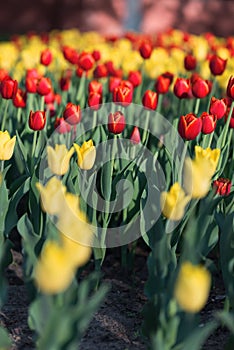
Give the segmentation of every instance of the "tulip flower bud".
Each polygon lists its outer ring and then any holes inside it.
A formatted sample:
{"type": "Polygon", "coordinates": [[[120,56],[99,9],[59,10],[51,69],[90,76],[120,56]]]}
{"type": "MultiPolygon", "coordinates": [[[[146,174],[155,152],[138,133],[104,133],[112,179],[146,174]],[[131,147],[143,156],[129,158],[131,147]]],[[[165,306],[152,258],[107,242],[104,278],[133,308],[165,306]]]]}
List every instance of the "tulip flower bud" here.
{"type": "Polygon", "coordinates": [[[37,83],[37,93],[42,96],[48,95],[52,90],[52,83],[50,79],[45,77],[42,77],[37,83]]]}
{"type": "Polygon", "coordinates": [[[157,106],[158,100],[157,93],[151,90],[147,90],[144,94],[142,99],[142,103],[144,107],[150,109],[155,110],[157,106]]]}
{"type": "Polygon", "coordinates": [[[79,61],[78,62],[79,66],[82,70],[87,71],[91,69],[92,69],[93,66],[95,62],[93,57],[90,53],[82,52],[79,57],[79,61]]]}
{"type": "Polygon", "coordinates": [[[32,130],[37,131],[37,130],[41,130],[45,127],[46,119],[46,113],[44,111],[40,111],[32,112],[31,110],[29,117],[29,126],[32,130]]]}
{"type": "Polygon", "coordinates": [[[46,49],[42,51],[41,54],[40,59],[40,63],[45,66],[49,66],[51,63],[53,59],[53,57],[52,53],[50,49],[46,49]]]}
{"type": "Polygon", "coordinates": [[[96,157],[96,149],[94,145],[92,140],[90,140],[88,141],[83,143],[82,146],[78,146],[80,145],[74,143],[74,147],[76,152],[77,152],[78,161],[78,165],[81,169],[85,170],[89,170],[93,167],[96,157]]]}
{"type": "Polygon", "coordinates": [[[111,61],[109,61],[105,63],[106,69],[107,67],[108,75],[114,77],[122,78],[123,74],[123,73],[122,69],[117,69],[115,68],[113,62],[111,61]]]}
{"type": "Polygon", "coordinates": [[[211,87],[210,82],[206,81],[201,78],[197,78],[192,84],[192,91],[193,95],[197,98],[203,98],[207,96],[210,92],[211,91],[211,87]]]}
{"type": "Polygon", "coordinates": [[[16,140],[16,136],[15,136],[11,138],[8,132],[9,131],[0,131],[0,161],[3,161],[8,160],[12,157],[14,150],[16,140]]]}
{"type": "Polygon", "coordinates": [[[72,64],[77,65],[79,60],[79,56],[78,52],[74,49],[68,46],[64,46],[62,50],[64,57],[68,62],[72,64]]]}
{"type": "Polygon", "coordinates": [[[0,90],[2,97],[2,98],[7,99],[11,99],[16,95],[18,87],[18,84],[16,80],[14,80],[10,77],[5,77],[1,82],[0,86],[0,90]]]}
{"type": "Polygon", "coordinates": [[[25,85],[26,91],[30,93],[35,93],[37,92],[37,88],[38,78],[30,77],[31,76],[27,77],[26,76],[25,85]]]}
{"type": "Polygon", "coordinates": [[[128,80],[132,83],[133,87],[135,87],[139,86],[142,82],[142,77],[141,72],[137,71],[130,71],[128,76],[128,80]]]}
{"type": "Polygon", "coordinates": [[[140,132],[138,128],[138,127],[135,126],[132,131],[130,138],[130,139],[133,144],[139,144],[141,141],[141,137],[140,132]]]}
{"type": "Polygon", "coordinates": [[[151,55],[152,51],[152,46],[149,42],[143,41],[139,48],[140,55],[145,59],[149,59],[151,55]]]}
{"type": "Polygon", "coordinates": [[[184,116],[181,116],[179,122],[178,127],[178,131],[180,135],[183,139],[189,140],[193,140],[194,139],[198,136],[201,131],[202,125],[202,123],[201,119],[196,117],[197,116],[192,113],[190,113],[184,116]]]}
{"type": "Polygon", "coordinates": [[[184,66],[187,71],[191,71],[195,69],[197,64],[196,58],[193,55],[189,54],[185,56],[184,61],[184,66]]]}
{"type": "Polygon", "coordinates": [[[92,55],[94,59],[96,62],[100,60],[101,58],[101,54],[99,50],[94,50],[92,53],[92,55]]]}
{"type": "Polygon", "coordinates": [[[0,82],[6,78],[10,78],[9,77],[8,71],[2,68],[0,68],[0,82]]]}
{"type": "Polygon", "coordinates": [[[202,130],[201,130],[203,134],[208,134],[212,133],[215,129],[217,120],[217,117],[211,114],[206,113],[208,112],[203,112],[200,118],[201,118],[202,122],[202,130]]]}
{"type": "Polygon", "coordinates": [[[109,114],[108,121],[108,128],[109,132],[113,133],[114,134],[118,134],[122,133],[125,127],[126,123],[124,115],[119,110],[118,112],[112,113],[109,114]]]}
{"type": "Polygon", "coordinates": [[[225,115],[227,108],[227,106],[224,99],[219,99],[221,100],[214,98],[216,97],[212,97],[211,100],[209,109],[209,113],[214,115],[218,118],[216,119],[220,119],[225,115]]]}
{"type": "Polygon", "coordinates": [[[129,105],[132,101],[133,95],[133,90],[128,87],[118,86],[120,87],[116,87],[113,91],[113,102],[114,102],[121,105],[125,107],[129,105]]]}
{"type": "Polygon", "coordinates": [[[222,196],[226,196],[230,194],[232,184],[230,179],[226,178],[219,178],[213,182],[213,187],[215,190],[216,194],[218,194],[222,196]]]}
{"type": "Polygon", "coordinates": [[[109,92],[113,93],[114,89],[119,86],[121,82],[121,78],[117,77],[110,77],[109,79],[109,83],[108,88],[109,86],[109,92]]]}
{"type": "Polygon", "coordinates": [[[155,85],[155,89],[158,94],[166,94],[168,91],[171,83],[169,78],[165,77],[162,75],[160,75],[156,80],[155,85]]]}
{"type": "Polygon", "coordinates": [[[65,118],[59,118],[57,117],[55,121],[54,127],[58,133],[63,134],[64,134],[70,131],[71,130],[71,126],[63,119],[65,118]]]}
{"type": "Polygon", "coordinates": [[[70,87],[71,79],[68,77],[61,77],[59,82],[60,88],[63,91],[68,91],[70,87]]]}
{"type": "Polygon", "coordinates": [[[212,74],[216,76],[218,75],[222,75],[226,67],[227,61],[216,55],[213,55],[210,59],[209,63],[209,67],[212,74]]]}
{"type": "Polygon", "coordinates": [[[49,168],[53,174],[61,176],[67,173],[69,166],[70,160],[74,152],[74,147],[72,147],[69,151],[66,147],[66,145],[62,144],[61,145],[57,144],[56,143],[55,148],[50,147],[52,146],[47,146],[48,164],[49,168]]]}
{"type": "Polygon", "coordinates": [[[201,266],[197,266],[193,265],[189,262],[183,262],[176,281],[175,288],[174,292],[175,298],[181,308],[185,311],[191,313],[196,313],[200,311],[205,305],[208,298],[211,284],[211,276],[208,270],[201,266]]]}
{"type": "Polygon", "coordinates": [[[89,93],[94,92],[99,93],[97,94],[102,94],[103,88],[102,83],[98,82],[100,81],[93,80],[89,82],[88,89],[89,93]]]}
{"type": "Polygon", "coordinates": [[[88,97],[88,106],[93,110],[97,110],[99,109],[102,102],[102,95],[96,92],[91,92],[88,97]]]}
{"type": "Polygon", "coordinates": [[[161,76],[170,80],[170,85],[173,81],[174,76],[173,73],[166,71],[168,72],[164,72],[161,76]]]}
{"type": "Polygon", "coordinates": [[[52,89],[46,96],[45,94],[44,100],[45,104],[47,104],[54,103],[55,97],[55,95],[52,89]]]}
{"type": "Polygon", "coordinates": [[[79,105],[76,105],[70,102],[70,103],[67,104],[63,113],[63,117],[65,120],[67,122],[72,125],[74,125],[78,124],[81,120],[81,110],[79,105]]]}
{"type": "Polygon", "coordinates": [[[108,73],[108,71],[105,65],[106,64],[98,64],[94,70],[93,73],[94,78],[97,79],[107,77],[108,73]]]}
{"type": "Polygon", "coordinates": [[[226,93],[229,98],[233,100],[234,100],[234,76],[231,76],[228,83],[226,93]]]}
{"type": "Polygon", "coordinates": [[[178,77],[174,85],[174,93],[176,97],[181,99],[183,98],[187,98],[189,97],[190,89],[191,91],[190,83],[189,79],[179,78],[178,77]]]}
{"type": "Polygon", "coordinates": [[[20,89],[18,89],[16,94],[13,98],[13,100],[12,100],[15,107],[20,108],[25,108],[26,106],[26,97],[27,97],[25,92],[24,92],[20,89]]]}

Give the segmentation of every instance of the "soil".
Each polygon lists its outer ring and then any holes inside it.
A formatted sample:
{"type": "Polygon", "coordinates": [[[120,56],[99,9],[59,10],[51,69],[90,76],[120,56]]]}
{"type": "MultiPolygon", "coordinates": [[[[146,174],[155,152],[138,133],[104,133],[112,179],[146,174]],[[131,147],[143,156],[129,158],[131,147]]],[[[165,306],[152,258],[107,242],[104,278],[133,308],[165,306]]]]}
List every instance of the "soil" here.
{"type": "MultiPolygon", "coordinates": [[[[147,348],[141,335],[141,328],[142,318],[141,311],[146,301],[144,294],[144,284],[147,278],[147,269],[146,265],[147,253],[147,249],[137,248],[135,260],[134,269],[131,273],[124,272],[120,265],[120,255],[112,251],[108,254],[103,267],[103,282],[107,282],[111,287],[110,291],[105,300],[93,318],[86,333],[83,338],[80,347],[81,350],[113,349],[114,350],[142,350],[147,348]]],[[[20,252],[13,250],[13,262],[7,269],[6,274],[9,286],[8,291],[8,298],[0,313],[0,324],[8,329],[13,344],[11,350],[30,350],[35,348],[33,341],[33,334],[28,327],[27,322],[27,316],[28,302],[26,289],[23,282],[22,261],[22,256],[20,252]]],[[[212,318],[213,312],[223,307],[225,292],[220,276],[217,276],[206,307],[201,314],[201,323],[205,323],[212,318]]],[[[229,335],[227,329],[219,328],[215,333],[210,336],[202,350],[223,350],[229,335]]]]}

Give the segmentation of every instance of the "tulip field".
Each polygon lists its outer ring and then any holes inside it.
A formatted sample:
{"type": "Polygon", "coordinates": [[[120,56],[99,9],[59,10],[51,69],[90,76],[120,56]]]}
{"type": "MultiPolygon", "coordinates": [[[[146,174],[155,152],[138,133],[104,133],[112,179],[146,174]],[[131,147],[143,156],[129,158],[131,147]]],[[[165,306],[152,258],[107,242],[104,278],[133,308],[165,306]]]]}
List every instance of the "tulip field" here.
{"type": "MultiPolygon", "coordinates": [[[[139,251],[144,254],[143,299],[138,311],[141,316],[137,331],[143,348],[155,350],[202,350],[209,337],[221,330],[227,335],[217,349],[234,349],[234,65],[234,37],[220,38],[208,33],[199,36],[172,29],[154,36],[130,32],[120,37],[110,36],[104,37],[95,32],[83,33],[73,29],[40,34],[31,33],[14,37],[0,44],[0,314],[9,317],[5,312],[10,290],[9,271],[14,265],[15,250],[22,260],[21,279],[28,300],[27,315],[27,326],[31,331],[33,347],[40,350],[89,349],[81,344],[91,322],[111,292],[111,285],[106,282],[103,273],[110,264],[113,274],[128,274],[129,284],[133,283],[139,251]],[[201,318],[209,302],[218,275],[225,295],[204,323],[201,318]]],[[[14,338],[6,322],[0,316],[0,349],[17,349],[14,338]]],[[[125,348],[138,349],[135,344],[125,348]]],[[[115,349],[113,341],[107,347],[115,349]]],[[[96,349],[103,348],[97,341],[96,349]]]]}

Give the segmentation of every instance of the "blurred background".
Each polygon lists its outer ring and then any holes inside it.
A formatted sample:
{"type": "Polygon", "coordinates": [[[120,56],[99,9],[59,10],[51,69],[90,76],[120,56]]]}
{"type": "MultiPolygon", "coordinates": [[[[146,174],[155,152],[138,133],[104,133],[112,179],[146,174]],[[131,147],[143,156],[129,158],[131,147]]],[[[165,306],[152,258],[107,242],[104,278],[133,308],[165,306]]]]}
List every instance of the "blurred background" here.
{"type": "Polygon", "coordinates": [[[142,31],[148,33],[155,33],[166,30],[170,27],[182,29],[189,32],[197,34],[210,31],[219,36],[225,36],[234,35],[234,27],[233,23],[234,15],[234,0],[40,0],[36,1],[22,0],[9,0],[1,3],[0,18],[0,36],[2,37],[18,33],[23,33],[31,31],[41,32],[48,31],[52,29],[60,29],[77,28],[83,31],[90,31],[94,30],[104,34],[120,34],[127,30],[142,31]]]}

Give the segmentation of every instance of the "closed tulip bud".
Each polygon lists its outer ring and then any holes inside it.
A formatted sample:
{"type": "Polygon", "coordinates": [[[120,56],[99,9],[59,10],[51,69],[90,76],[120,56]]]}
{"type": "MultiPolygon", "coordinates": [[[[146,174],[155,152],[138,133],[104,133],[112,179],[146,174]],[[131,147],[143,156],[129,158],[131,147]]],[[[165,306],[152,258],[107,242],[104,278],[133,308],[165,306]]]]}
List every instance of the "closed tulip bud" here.
{"type": "Polygon", "coordinates": [[[197,61],[195,57],[193,55],[189,54],[185,56],[184,61],[184,66],[187,71],[191,71],[196,69],[197,61]]]}
{"type": "Polygon", "coordinates": [[[94,92],[99,93],[97,94],[102,94],[103,88],[102,83],[98,82],[100,81],[93,80],[89,82],[88,89],[89,93],[94,92]]]}
{"type": "Polygon", "coordinates": [[[49,66],[51,63],[53,59],[53,57],[52,53],[50,49],[46,49],[42,51],[41,54],[40,59],[40,63],[45,66],[49,66]]]}
{"type": "Polygon", "coordinates": [[[107,69],[105,65],[106,64],[98,64],[95,68],[93,72],[93,75],[95,79],[97,79],[107,77],[108,73],[107,69]]]}
{"type": "Polygon", "coordinates": [[[36,131],[41,130],[45,127],[46,121],[46,115],[45,111],[40,111],[32,112],[31,110],[29,117],[29,126],[32,130],[36,131]]]}
{"type": "Polygon", "coordinates": [[[201,131],[202,127],[202,121],[199,117],[198,119],[195,114],[191,113],[188,114],[184,116],[181,116],[179,122],[178,127],[178,131],[180,135],[183,139],[189,140],[193,140],[194,139],[198,136],[201,131]]]}
{"type": "Polygon", "coordinates": [[[46,96],[45,94],[44,100],[45,104],[50,104],[54,103],[55,99],[55,95],[53,90],[51,90],[46,96]]]}
{"type": "Polygon", "coordinates": [[[102,95],[96,92],[91,92],[90,94],[89,92],[88,101],[88,106],[93,110],[97,110],[99,109],[102,102],[102,95]]]}
{"type": "Polygon", "coordinates": [[[190,200],[190,197],[185,194],[184,190],[180,187],[179,183],[173,183],[175,184],[171,187],[169,192],[163,192],[161,193],[160,202],[162,212],[165,217],[171,220],[176,221],[180,220],[182,219],[184,215],[185,209],[190,200]]]}
{"type": "Polygon", "coordinates": [[[109,79],[109,83],[108,88],[109,86],[109,92],[113,93],[114,89],[119,86],[121,82],[121,78],[115,77],[110,77],[109,79]]]}
{"type": "Polygon", "coordinates": [[[207,96],[210,92],[211,91],[211,87],[209,83],[201,78],[197,78],[192,84],[192,91],[193,95],[197,98],[203,98],[207,96]]]}
{"type": "Polygon", "coordinates": [[[79,66],[82,70],[87,71],[93,68],[93,66],[95,62],[93,57],[90,53],[82,52],[79,57],[79,61],[78,62],[79,66]]]}
{"type": "Polygon", "coordinates": [[[71,81],[72,80],[68,77],[61,77],[59,82],[60,88],[63,91],[68,91],[70,87],[71,81]]]}
{"type": "Polygon", "coordinates": [[[164,72],[161,76],[170,80],[170,85],[172,83],[174,78],[174,74],[168,71],[167,71],[165,72],[164,72]]]}
{"type": "Polygon", "coordinates": [[[79,105],[76,105],[70,102],[70,103],[67,104],[63,113],[63,117],[65,120],[67,122],[72,125],[74,125],[78,124],[81,120],[81,109],[79,105]]]}
{"type": "Polygon", "coordinates": [[[54,128],[57,130],[55,131],[61,134],[64,134],[70,131],[71,130],[71,126],[63,119],[65,118],[59,118],[57,117],[55,121],[54,128]]]}
{"type": "Polygon", "coordinates": [[[52,90],[52,83],[50,79],[45,77],[42,77],[37,83],[37,93],[42,96],[48,95],[52,90]]]}
{"type": "Polygon", "coordinates": [[[79,55],[77,51],[75,49],[68,46],[64,46],[62,50],[64,57],[68,62],[72,64],[77,65],[79,61],[79,55]]]}
{"type": "Polygon", "coordinates": [[[12,157],[14,150],[16,140],[16,136],[15,136],[11,138],[8,132],[9,131],[0,131],[0,160],[3,161],[8,160],[12,157]]]}
{"type": "Polygon", "coordinates": [[[0,68],[0,82],[6,78],[10,78],[9,77],[8,71],[2,68],[0,68]]]}
{"type": "Polygon", "coordinates": [[[38,69],[28,69],[26,73],[26,78],[31,78],[40,79],[41,77],[40,73],[36,70],[38,69]]]}
{"type": "Polygon", "coordinates": [[[128,80],[132,83],[133,87],[135,87],[139,86],[142,82],[142,75],[140,71],[130,71],[128,76],[128,80]]]}
{"type": "Polygon", "coordinates": [[[140,55],[145,59],[149,59],[151,55],[152,51],[152,45],[148,42],[144,41],[144,43],[143,41],[139,48],[140,55]]]}
{"type": "Polygon", "coordinates": [[[96,62],[100,60],[101,58],[101,54],[99,50],[94,50],[92,53],[92,55],[94,59],[96,62]]]}
{"type": "Polygon", "coordinates": [[[70,159],[74,152],[74,148],[72,146],[70,150],[68,150],[64,144],[60,145],[56,144],[54,149],[50,146],[47,146],[48,165],[50,169],[53,174],[61,176],[67,173],[67,172],[69,168],[70,159]]]}
{"type": "Polygon", "coordinates": [[[13,98],[13,103],[16,108],[25,108],[26,106],[26,99],[27,97],[25,92],[20,89],[18,89],[16,94],[13,98]]]}
{"type": "Polygon", "coordinates": [[[74,147],[77,154],[78,160],[78,165],[81,169],[85,170],[89,170],[93,167],[96,157],[96,149],[94,145],[92,140],[90,140],[88,141],[83,143],[82,146],[77,145],[79,144],[74,144],[74,147]]]}
{"type": "Polygon", "coordinates": [[[216,193],[222,196],[226,196],[230,194],[232,184],[230,179],[226,178],[219,178],[213,182],[213,187],[216,193]]]}
{"type": "Polygon", "coordinates": [[[11,99],[16,95],[18,87],[18,85],[17,81],[12,79],[13,78],[7,77],[3,79],[0,84],[0,90],[2,97],[2,98],[7,99],[11,99]]]}
{"type": "Polygon", "coordinates": [[[209,63],[209,67],[211,72],[214,76],[221,75],[222,75],[226,67],[227,61],[216,55],[213,55],[210,59],[209,63]]]}
{"type": "Polygon", "coordinates": [[[171,83],[169,78],[163,77],[165,76],[160,75],[156,80],[155,85],[155,89],[158,94],[166,94],[168,91],[171,83]]]}
{"type": "Polygon", "coordinates": [[[205,305],[207,301],[209,294],[211,283],[211,276],[208,270],[201,266],[197,265],[193,265],[189,262],[183,262],[176,280],[174,294],[176,300],[180,307],[186,312],[192,313],[196,313],[200,311],[205,305]]]}
{"type": "Polygon", "coordinates": [[[135,126],[132,131],[130,138],[130,139],[133,144],[139,144],[141,141],[141,137],[140,132],[138,128],[138,127],[135,126]]]}
{"type": "Polygon", "coordinates": [[[217,119],[221,119],[225,114],[227,109],[227,106],[224,99],[217,99],[214,97],[212,97],[211,100],[209,110],[210,114],[216,115],[217,119]]]}
{"type": "Polygon", "coordinates": [[[108,128],[109,132],[113,133],[114,134],[121,134],[124,129],[126,125],[126,123],[124,115],[119,110],[118,112],[112,113],[109,114],[108,121],[108,128]]]}
{"type": "Polygon", "coordinates": [[[61,234],[60,236],[62,245],[64,250],[67,252],[70,264],[74,264],[75,269],[76,268],[82,266],[87,263],[87,262],[90,258],[92,253],[92,248],[89,246],[85,246],[80,244],[72,239],[70,239],[67,235],[61,234]]]}
{"type": "Polygon", "coordinates": [[[174,93],[176,97],[181,99],[184,98],[188,98],[191,90],[190,82],[189,79],[181,78],[177,78],[177,79],[174,85],[174,93]]]}
{"type": "Polygon", "coordinates": [[[113,62],[111,61],[109,61],[105,63],[106,69],[107,67],[108,75],[111,76],[121,78],[122,78],[123,74],[123,70],[119,68],[120,69],[117,69],[115,68],[113,62]]]}
{"type": "Polygon", "coordinates": [[[206,113],[208,112],[203,112],[200,118],[201,118],[202,122],[202,130],[201,130],[203,134],[208,134],[212,133],[215,129],[217,120],[217,117],[211,114],[206,113]]]}
{"type": "Polygon", "coordinates": [[[37,92],[37,88],[38,78],[30,77],[26,77],[25,84],[26,91],[29,93],[35,93],[37,92]]]}
{"type": "Polygon", "coordinates": [[[52,177],[46,184],[44,187],[41,183],[37,183],[36,186],[40,194],[41,205],[44,212],[48,213],[50,215],[58,215],[62,210],[62,206],[64,199],[66,188],[62,183],[57,177],[52,177]]]}
{"type": "Polygon", "coordinates": [[[226,92],[227,96],[231,99],[234,100],[234,76],[231,76],[229,79],[226,92]]]}
{"type": "Polygon", "coordinates": [[[158,100],[158,98],[157,93],[151,90],[147,90],[144,94],[142,99],[142,103],[144,107],[150,109],[155,110],[157,106],[158,100]]]}
{"type": "Polygon", "coordinates": [[[132,101],[133,95],[133,91],[129,87],[125,87],[119,86],[120,87],[116,87],[113,91],[113,102],[114,102],[121,105],[125,107],[129,105],[132,101]]]}

